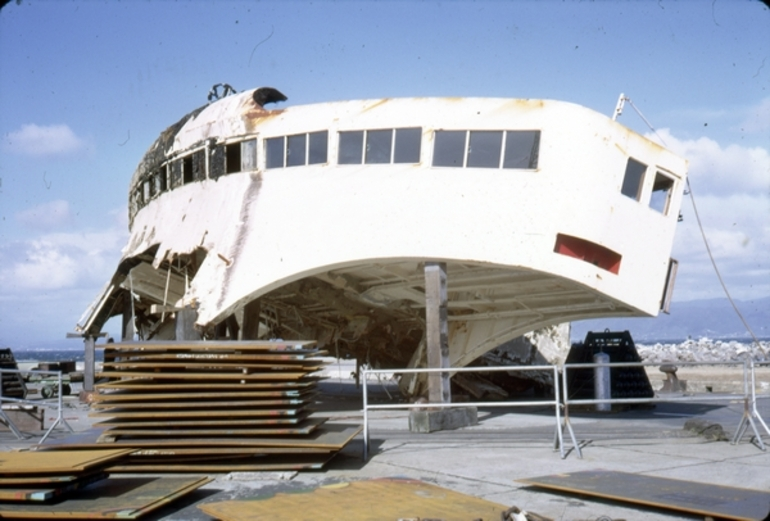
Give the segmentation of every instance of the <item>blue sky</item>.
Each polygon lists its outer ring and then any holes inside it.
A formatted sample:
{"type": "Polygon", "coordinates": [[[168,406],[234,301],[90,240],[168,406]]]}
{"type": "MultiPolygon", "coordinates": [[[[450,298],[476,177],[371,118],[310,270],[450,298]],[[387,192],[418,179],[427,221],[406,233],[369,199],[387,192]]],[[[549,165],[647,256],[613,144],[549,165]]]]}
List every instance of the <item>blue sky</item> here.
{"type": "MultiPolygon", "coordinates": [[[[204,102],[214,83],[227,82],[239,90],[268,85],[284,91],[290,105],[346,99],[412,96],[457,96],[545,98],[575,102],[610,115],[621,92],[629,96],[671,148],[691,160],[691,184],[713,250],[734,298],[748,300],[770,296],[770,10],[762,2],[741,0],[618,2],[427,2],[55,1],[13,0],[0,10],[0,345],[15,347],[59,343],[113,272],[127,237],[126,201],[129,178],[147,148],[164,128],[204,102]]],[[[681,264],[674,301],[724,296],[704,250],[688,197],[685,201],[673,253],[681,264]]],[[[650,131],[629,106],[619,120],[640,133],[650,131]]]]}

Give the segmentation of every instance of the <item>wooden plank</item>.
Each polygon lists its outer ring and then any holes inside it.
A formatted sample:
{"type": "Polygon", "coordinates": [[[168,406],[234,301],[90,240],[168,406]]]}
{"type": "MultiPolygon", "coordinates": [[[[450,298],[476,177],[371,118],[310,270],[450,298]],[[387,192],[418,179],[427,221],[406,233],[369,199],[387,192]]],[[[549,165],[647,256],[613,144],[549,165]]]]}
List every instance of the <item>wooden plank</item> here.
{"type": "Polygon", "coordinates": [[[293,425],[298,423],[308,418],[307,414],[298,416],[286,417],[261,418],[255,419],[237,420],[230,418],[219,420],[203,420],[199,419],[191,420],[167,420],[145,421],[111,419],[93,424],[96,426],[125,427],[125,428],[142,427],[167,427],[171,425],[176,426],[191,426],[210,427],[217,426],[221,427],[234,426],[293,425]]]}
{"type": "Polygon", "coordinates": [[[408,519],[440,519],[444,521],[499,520],[504,512],[508,510],[507,506],[464,494],[423,482],[412,480],[389,478],[338,484],[320,487],[300,493],[280,493],[251,500],[218,502],[202,504],[197,507],[210,516],[223,521],[251,521],[259,519],[269,519],[273,521],[286,521],[298,519],[297,513],[311,513],[313,521],[336,521],[342,519],[353,519],[361,521],[408,519]]]}
{"type": "Polygon", "coordinates": [[[244,369],[250,369],[270,371],[303,371],[312,372],[323,369],[324,365],[320,365],[311,361],[298,361],[293,364],[282,362],[253,363],[213,361],[187,361],[169,362],[147,361],[130,361],[122,362],[103,363],[104,373],[109,374],[126,369],[146,370],[163,369],[190,370],[242,371],[244,369]]]}
{"type": "Polygon", "coordinates": [[[183,411],[175,410],[153,411],[114,411],[90,413],[89,417],[139,418],[205,418],[228,417],[255,417],[278,416],[293,416],[301,413],[306,412],[306,408],[287,408],[255,409],[251,408],[249,409],[203,410],[195,410],[183,411]]]}
{"type": "Polygon", "coordinates": [[[95,474],[100,474],[104,472],[100,469],[85,471],[81,473],[76,473],[60,475],[53,475],[49,473],[43,473],[39,475],[0,476],[0,487],[14,486],[39,487],[46,485],[54,486],[71,482],[95,474]]]}
{"type": "Polygon", "coordinates": [[[316,341],[241,341],[223,340],[191,341],[171,341],[150,341],[138,343],[133,342],[104,344],[104,347],[113,351],[144,349],[183,350],[215,350],[219,349],[226,350],[255,351],[281,351],[304,350],[316,345],[316,341]]]}
{"type": "Polygon", "coordinates": [[[549,489],[610,499],[660,508],[665,508],[698,515],[748,521],[765,519],[770,513],[770,492],[723,486],[653,476],[601,470],[593,470],[558,474],[518,480],[519,482],[549,489]]]}
{"type": "MultiPolygon", "coordinates": [[[[170,400],[193,399],[207,398],[211,396],[211,392],[189,392],[167,393],[138,392],[112,391],[114,392],[93,394],[93,403],[116,403],[129,402],[139,400],[155,401],[170,400]]],[[[288,397],[293,398],[313,396],[315,393],[308,392],[301,390],[280,390],[276,391],[262,391],[230,392],[226,393],[228,398],[281,398],[288,397]]]]}
{"type": "Polygon", "coordinates": [[[26,487],[22,488],[6,486],[0,487],[0,501],[48,501],[57,497],[64,496],[72,493],[96,482],[107,478],[108,474],[105,472],[97,472],[88,474],[70,481],[54,484],[49,483],[48,486],[26,487]]]}
{"type": "Polygon", "coordinates": [[[0,452],[0,473],[6,476],[11,475],[36,474],[51,473],[68,474],[86,471],[98,466],[102,466],[108,462],[117,459],[130,453],[130,449],[111,448],[107,449],[103,448],[99,450],[79,451],[61,451],[54,458],[49,454],[37,451],[33,452],[28,451],[20,452],[0,452]]]}
{"type": "MultiPolygon", "coordinates": [[[[128,438],[115,440],[108,446],[129,448],[133,451],[141,449],[154,448],[161,449],[170,447],[179,448],[208,447],[269,447],[320,448],[334,450],[340,450],[363,430],[360,425],[326,423],[321,427],[325,420],[311,417],[308,421],[317,422],[318,427],[306,436],[288,437],[261,437],[251,436],[246,438],[230,437],[183,438],[171,439],[148,439],[144,438],[136,439],[128,438]]],[[[39,445],[35,448],[40,452],[48,452],[56,450],[79,450],[105,447],[105,443],[96,442],[99,435],[105,432],[100,429],[93,429],[83,433],[79,433],[63,439],[50,440],[44,445],[39,445]]]]}
{"type": "Polygon", "coordinates": [[[237,463],[227,460],[220,462],[212,461],[208,462],[188,463],[181,462],[177,463],[151,464],[121,464],[113,466],[108,469],[110,472],[119,473],[123,472],[132,473],[157,472],[202,472],[206,473],[217,472],[275,471],[292,470],[319,470],[332,458],[334,454],[309,454],[293,458],[284,456],[279,459],[254,458],[254,460],[237,463]]]}
{"type": "Polygon", "coordinates": [[[112,372],[102,372],[97,374],[97,378],[123,378],[127,377],[166,380],[200,380],[204,381],[211,380],[298,380],[307,375],[303,372],[274,372],[252,373],[245,374],[239,373],[204,373],[182,372],[177,373],[163,372],[117,371],[112,372]]]}
{"type": "Polygon", "coordinates": [[[251,354],[235,352],[230,353],[221,351],[215,352],[198,351],[194,352],[144,351],[146,350],[132,351],[109,352],[105,349],[105,361],[108,355],[118,359],[157,360],[165,361],[184,360],[205,360],[248,361],[300,361],[315,360],[319,357],[329,355],[327,350],[314,350],[283,352],[276,353],[268,352],[257,354],[251,354]]]}
{"type": "Polygon", "coordinates": [[[99,390],[110,390],[114,389],[159,391],[170,390],[174,391],[189,390],[219,390],[223,391],[236,390],[295,389],[308,389],[317,383],[319,377],[307,377],[301,380],[290,381],[230,383],[222,381],[218,382],[197,382],[193,383],[183,382],[168,383],[156,382],[149,379],[128,379],[99,384],[95,387],[99,390]]]}
{"type": "Polygon", "coordinates": [[[299,424],[291,427],[281,426],[273,426],[261,428],[256,428],[240,427],[234,428],[224,427],[216,429],[212,428],[207,429],[190,427],[188,428],[161,428],[145,429],[117,428],[111,429],[107,434],[113,436],[153,436],[168,437],[191,436],[238,436],[242,437],[249,436],[263,436],[267,435],[284,436],[294,436],[310,434],[317,426],[312,424],[299,424]]]}
{"type": "Polygon", "coordinates": [[[171,448],[149,449],[141,449],[133,452],[127,461],[131,462],[144,457],[153,457],[161,455],[178,456],[203,455],[229,455],[233,454],[246,455],[251,455],[262,454],[266,455],[283,454],[326,454],[332,452],[328,449],[281,447],[277,448],[269,447],[221,447],[213,448],[209,447],[185,448],[169,447],[171,448]]]}
{"type": "Polygon", "coordinates": [[[226,408],[249,407],[266,407],[288,405],[305,405],[309,402],[302,398],[269,399],[253,400],[231,400],[229,395],[223,395],[220,399],[212,394],[212,399],[205,401],[189,401],[179,400],[171,402],[122,402],[118,404],[105,403],[100,402],[92,404],[92,408],[101,410],[110,409],[116,412],[134,410],[171,409],[206,408],[211,407],[226,408]]]}
{"type": "Polygon", "coordinates": [[[212,481],[209,477],[155,478],[146,478],[109,478],[93,484],[73,497],[53,504],[0,503],[0,517],[10,519],[71,519],[75,518],[104,519],[136,519],[212,481]]]}

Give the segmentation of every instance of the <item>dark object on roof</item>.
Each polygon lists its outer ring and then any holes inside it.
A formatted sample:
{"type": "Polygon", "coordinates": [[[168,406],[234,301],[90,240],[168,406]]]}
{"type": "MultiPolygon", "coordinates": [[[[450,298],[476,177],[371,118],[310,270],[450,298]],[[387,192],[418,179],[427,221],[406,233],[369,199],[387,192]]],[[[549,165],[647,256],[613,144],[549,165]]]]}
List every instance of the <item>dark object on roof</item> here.
{"type": "Polygon", "coordinates": [[[271,87],[263,87],[255,90],[253,97],[255,103],[261,107],[269,103],[276,103],[282,101],[286,101],[288,98],[282,93],[276,89],[271,87]]]}

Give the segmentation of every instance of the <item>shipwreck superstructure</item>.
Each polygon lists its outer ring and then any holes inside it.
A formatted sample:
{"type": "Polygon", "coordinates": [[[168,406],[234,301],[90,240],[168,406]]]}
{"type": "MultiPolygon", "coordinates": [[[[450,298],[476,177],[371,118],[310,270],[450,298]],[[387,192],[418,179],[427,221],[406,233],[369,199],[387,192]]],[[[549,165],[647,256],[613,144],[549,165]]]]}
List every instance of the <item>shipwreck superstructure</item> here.
{"type": "Polygon", "coordinates": [[[471,98],[421,98],[342,101],[266,110],[264,103],[286,99],[274,89],[256,89],[224,97],[197,109],[164,131],[142,159],[129,184],[130,238],[115,274],[77,326],[85,335],[98,333],[108,318],[121,313],[142,339],[174,339],[174,313],[183,308],[194,309],[196,329],[206,339],[314,339],[333,354],[353,356],[384,368],[421,364],[425,324],[425,262],[446,263],[450,365],[462,367],[496,346],[537,328],[586,318],[655,315],[666,305],[677,263],[669,259],[686,176],[687,161],[605,116],[575,104],[550,100],[471,98]]]}

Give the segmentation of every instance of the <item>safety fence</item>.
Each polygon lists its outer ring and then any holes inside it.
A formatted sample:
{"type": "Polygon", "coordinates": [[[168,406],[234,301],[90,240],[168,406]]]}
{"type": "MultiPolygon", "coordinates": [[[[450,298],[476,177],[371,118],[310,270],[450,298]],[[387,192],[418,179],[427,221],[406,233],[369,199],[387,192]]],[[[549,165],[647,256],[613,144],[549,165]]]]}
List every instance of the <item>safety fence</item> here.
{"type": "Polygon", "coordinates": [[[584,369],[617,368],[661,366],[661,363],[643,362],[597,363],[563,364],[561,374],[564,393],[562,398],[563,416],[562,430],[566,429],[572,441],[573,448],[581,459],[582,455],[580,444],[576,441],[576,437],[570,421],[570,406],[583,405],[616,404],[641,404],[661,402],[693,402],[723,401],[742,397],[744,404],[744,412],[740,423],[731,442],[735,444],[741,439],[747,428],[751,426],[760,449],[764,451],[765,447],[755,422],[755,418],[764,426],[766,431],[770,434],[756,407],[755,364],[749,361],[741,362],[675,362],[676,367],[699,366],[743,366],[743,394],[717,393],[683,393],[679,394],[673,393],[660,394],[656,393],[651,397],[629,398],[609,398],[575,399],[570,398],[569,379],[569,372],[573,370],[584,369]]]}
{"type": "Polygon", "coordinates": [[[388,409],[433,409],[459,407],[517,407],[550,406],[554,408],[555,424],[554,449],[559,451],[563,460],[572,449],[582,459],[582,452],[570,420],[570,407],[605,404],[643,404],[661,402],[687,402],[726,401],[741,398],[744,404],[744,413],[730,444],[737,444],[750,426],[754,435],[753,439],[761,450],[766,450],[757,423],[770,435],[770,430],[757,409],[757,399],[770,398],[770,394],[757,394],[756,389],[756,365],[770,365],[770,363],[740,362],[674,362],[675,367],[694,366],[743,366],[743,393],[654,393],[651,397],[570,399],[569,372],[580,369],[616,368],[661,366],[663,364],[649,362],[593,363],[529,366],[395,369],[377,370],[362,368],[363,392],[363,457],[368,460],[369,448],[369,411],[388,409]],[[533,371],[545,371],[553,373],[554,397],[528,401],[516,400],[485,402],[439,403],[370,404],[368,397],[368,375],[423,373],[445,373],[452,374],[464,372],[501,372],[511,373],[533,371]],[[572,448],[567,450],[564,443],[565,430],[571,439],[572,448]]]}
{"type": "Polygon", "coordinates": [[[56,409],[57,415],[54,421],[44,434],[39,443],[43,444],[56,426],[62,425],[72,432],[73,430],[63,417],[63,382],[62,371],[22,370],[0,369],[0,422],[5,423],[18,439],[25,439],[24,434],[20,431],[7,414],[5,406],[9,403],[20,407],[31,406],[46,409],[56,409]],[[55,397],[39,399],[20,398],[5,395],[3,391],[2,380],[12,376],[19,379],[25,375],[36,375],[43,379],[47,377],[55,377],[58,390],[55,397]]]}
{"type": "Polygon", "coordinates": [[[562,438],[560,402],[558,398],[560,385],[559,381],[558,366],[552,365],[534,366],[477,367],[451,368],[421,368],[392,370],[394,369],[380,370],[362,369],[363,391],[363,458],[367,461],[369,450],[369,410],[395,409],[446,408],[469,407],[517,407],[550,406],[554,407],[555,421],[555,436],[554,447],[562,451],[562,456],[566,457],[562,438]],[[554,397],[540,400],[524,401],[465,402],[459,403],[429,403],[379,404],[373,405],[368,403],[368,375],[423,373],[446,373],[451,374],[467,372],[524,372],[539,371],[552,373],[554,388],[554,397]]]}

